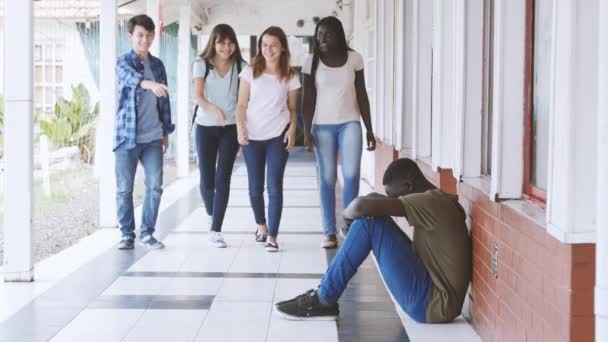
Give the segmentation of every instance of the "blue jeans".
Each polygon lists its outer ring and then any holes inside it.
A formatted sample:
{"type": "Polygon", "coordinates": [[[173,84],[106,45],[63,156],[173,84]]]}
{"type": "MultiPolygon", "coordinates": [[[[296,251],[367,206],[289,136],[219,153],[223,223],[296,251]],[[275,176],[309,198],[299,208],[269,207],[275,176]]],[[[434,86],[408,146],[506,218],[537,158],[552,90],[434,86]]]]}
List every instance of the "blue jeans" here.
{"type": "Polygon", "coordinates": [[[285,132],[281,136],[267,140],[259,141],[249,140],[248,144],[243,146],[244,159],[246,163],[248,176],[250,202],[255,216],[256,224],[261,225],[266,224],[265,207],[263,194],[265,171],[267,172],[267,179],[266,179],[269,202],[268,209],[268,236],[277,237],[281,218],[283,205],[283,178],[285,169],[289,154],[283,141],[285,132]]]}
{"type": "Polygon", "coordinates": [[[411,240],[390,217],[377,217],[372,219],[357,219],[352,224],[345,241],[337,253],[321,281],[318,294],[321,299],[329,303],[336,303],[343,292],[346,288],[349,281],[355,274],[358,268],[373,250],[378,266],[388,289],[401,307],[411,318],[420,323],[426,323],[426,310],[432,286],[432,281],[421,259],[414,253],[411,240]]]}
{"type": "Polygon", "coordinates": [[[336,234],[335,197],[335,188],[337,176],[338,151],[339,152],[344,182],[343,191],[343,208],[347,207],[349,203],[359,195],[360,170],[362,147],[362,132],[359,120],[335,125],[312,125],[312,132],[320,180],[320,194],[325,236],[336,234]]]}
{"type": "Polygon", "coordinates": [[[133,192],[134,181],[138,162],[142,163],[145,175],[145,190],[140,237],[154,234],[162,192],[163,168],[163,155],[162,140],[156,140],[149,143],[137,143],[133,149],[127,150],[124,143],[115,150],[115,170],[117,186],[116,200],[117,206],[117,216],[121,231],[123,237],[134,238],[135,221],[134,217],[133,192]]]}
{"type": "Polygon", "coordinates": [[[205,126],[197,125],[196,132],[196,142],[199,162],[200,184],[200,191],[207,214],[212,216],[211,230],[220,232],[222,227],[223,222],[229,199],[231,177],[233,168],[239,147],[237,135],[236,125],[218,126],[205,126]]]}

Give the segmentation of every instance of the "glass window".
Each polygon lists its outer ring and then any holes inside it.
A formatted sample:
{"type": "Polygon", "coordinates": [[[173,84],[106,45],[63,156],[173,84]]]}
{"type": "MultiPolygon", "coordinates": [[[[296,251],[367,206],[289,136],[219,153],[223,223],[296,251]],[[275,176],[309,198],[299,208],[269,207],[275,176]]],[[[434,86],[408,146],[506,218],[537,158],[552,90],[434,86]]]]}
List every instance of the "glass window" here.
{"type": "Polygon", "coordinates": [[[493,86],[493,51],[494,43],[493,39],[494,29],[494,0],[484,0],[484,41],[483,64],[483,96],[482,119],[482,157],[481,174],[486,175],[491,175],[492,148],[492,121],[493,117],[492,108],[493,86]]]}
{"type": "Polygon", "coordinates": [[[532,71],[532,81],[531,94],[532,98],[528,129],[529,139],[529,184],[543,191],[547,190],[548,139],[550,107],[551,47],[552,19],[552,0],[534,0],[534,21],[532,71]]]}

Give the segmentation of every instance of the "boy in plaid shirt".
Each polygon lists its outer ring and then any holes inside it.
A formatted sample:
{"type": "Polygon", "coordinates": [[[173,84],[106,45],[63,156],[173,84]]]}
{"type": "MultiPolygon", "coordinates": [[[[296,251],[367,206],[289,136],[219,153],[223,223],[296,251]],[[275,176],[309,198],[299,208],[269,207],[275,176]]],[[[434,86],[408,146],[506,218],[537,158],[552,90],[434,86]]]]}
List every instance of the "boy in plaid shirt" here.
{"type": "Polygon", "coordinates": [[[118,59],[116,69],[119,99],[114,134],[115,169],[117,184],[117,215],[122,235],[118,249],[133,249],[135,237],[135,226],[133,198],[133,186],[138,162],[141,162],[145,173],[145,191],[140,238],[140,244],[151,249],[161,249],[165,246],[153,237],[162,191],[163,165],[163,154],[168,148],[168,136],[175,128],[171,121],[171,114],[166,72],[162,61],[150,54],[149,49],[153,42],[155,25],[151,18],[145,15],[137,15],[128,21],[128,34],[133,46],[132,50],[118,59]]]}

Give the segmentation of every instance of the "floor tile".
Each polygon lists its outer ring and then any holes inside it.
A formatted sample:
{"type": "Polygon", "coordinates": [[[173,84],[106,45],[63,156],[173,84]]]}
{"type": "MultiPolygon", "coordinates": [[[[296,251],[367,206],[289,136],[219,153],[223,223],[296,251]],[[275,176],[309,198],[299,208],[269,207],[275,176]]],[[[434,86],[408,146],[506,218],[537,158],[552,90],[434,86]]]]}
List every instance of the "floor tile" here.
{"type": "Polygon", "coordinates": [[[290,321],[282,318],[273,313],[269,328],[267,342],[282,342],[286,341],[293,342],[306,342],[313,341],[334,342],[338,342],[337,326],[335,321],[290,321]]]}
{"type": "Polygon", "coordinates": [[[209,311],[203,325],[199,331],[195,341],[200,342],[206,341],[255,342],[262,342],[266,341],[269,320],[271,312],[271,302],[255,302],[251,303],[243,302],[227,302],[216,300],[209,311]]]}
{"type": "Polygon", "coordinates": [[[216,300],[225,301],[258,302],[271,302],[273,298],[277,281],[277,279],[253,278],[225,278],[220,289],[216,296],[216,300]]]}
{"type": "Polygon", "coordinates": [[[121,341],[142,315],[145,310],[123,310],[87,309],[82,312],[64,328],[51,340],[52,342],[95,341],[104,341],[106,342],[121,341]]]}
{"type": "Polygon", "coordinates": [[[208,310],[147,310],[137,322],[135,326],[124,339],[123,342],[164,342],[168,341],[175,342],[188,342],[193,341],[207,314],[208,310]]]}

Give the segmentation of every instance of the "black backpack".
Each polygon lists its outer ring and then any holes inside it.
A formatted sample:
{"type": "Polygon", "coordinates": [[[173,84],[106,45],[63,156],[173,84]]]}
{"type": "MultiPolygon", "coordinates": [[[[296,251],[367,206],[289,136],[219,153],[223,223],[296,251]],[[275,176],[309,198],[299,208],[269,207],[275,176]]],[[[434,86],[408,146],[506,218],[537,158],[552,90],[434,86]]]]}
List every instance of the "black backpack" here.
{"type": "MultiPolygon", "coordinates": [[[[206,81],[210,71],[214,68],[212,64],[206,59],[204,59],[205,65],[205,71],[203,79],[206,81]]],[[[195,104],[193,112],[192,124],[192,128],[194,126],[197,113],[199,107],[198,104],[195,104]]],[[[242,61],[237,61],[236,66],[237,70],[237,74],[238,76],[241,72],[241,65],[242,61]]],[[[240,83],[240,78],[237,77],[237,97],[238,99],[238,95],[240,83]]]]}

